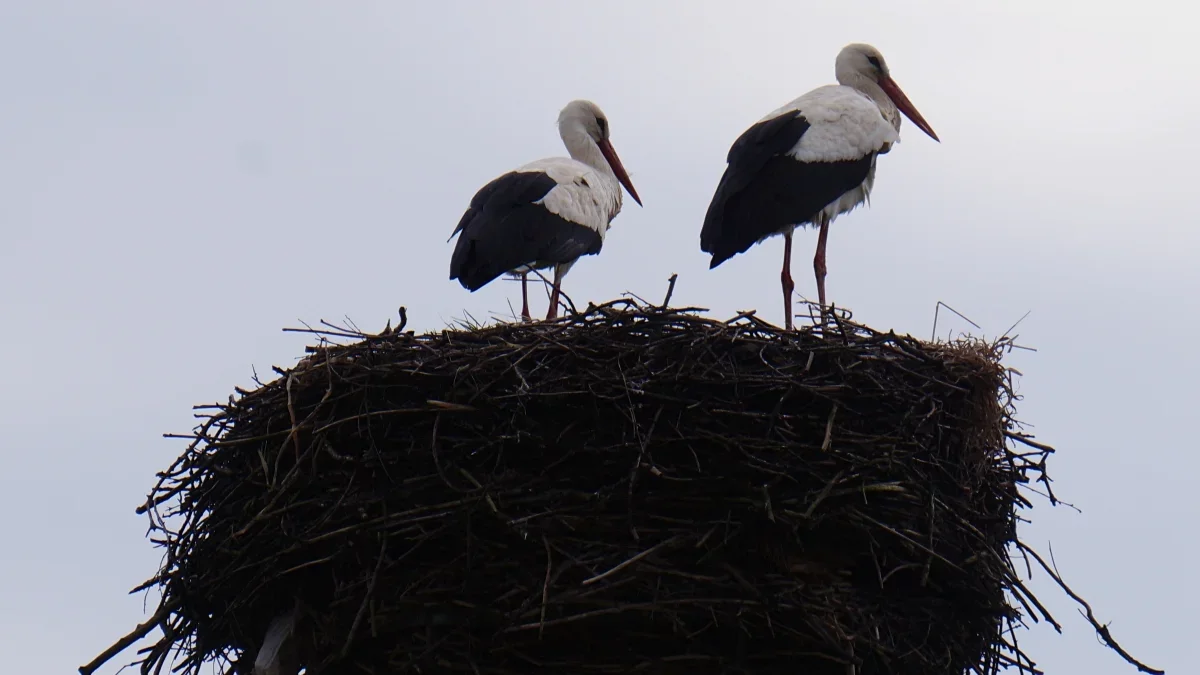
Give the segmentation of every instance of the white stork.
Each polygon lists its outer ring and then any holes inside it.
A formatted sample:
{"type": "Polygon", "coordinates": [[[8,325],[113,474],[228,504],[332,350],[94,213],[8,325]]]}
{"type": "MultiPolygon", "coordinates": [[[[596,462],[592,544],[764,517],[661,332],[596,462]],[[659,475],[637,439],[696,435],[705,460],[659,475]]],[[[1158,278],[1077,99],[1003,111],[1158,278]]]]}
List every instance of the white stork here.
{"type": "Polygon", "coordinates": [[[523,302],[522,319],[530,320],[526,274],[535,269],[554,268],[553,286],[547,320],[557,316],[561,279],[581,256],[599,254],[608,228],[622,207],[622,184],[640,207],[641,202],[610,141],[610,126],[604,113],[592,101],[576,100],[569,103],[559,114],[558,130],[571,158],[557,157],[535,161],[492,180],[476,193],[450,238],[460,235],[451,259],[450,278],[459,280],[462,286],[474,292],[502,274],[511,273],[521,277],[523,302]]]}
{"type": "Polygon", "coordinates": [[[781,276],[787,328],[792,328],[791,294],[794,287],[790,272],[792,235],[795,228],[810,224],[820,226],[814,268],[822,314],[825,307],[825,249],[829,224],[838,216],[867,201],[873,184],[877,155],[887,153],[899,137],[900,111],[936,142],[939,138],[894,81],[880,52],[868,44],[850,44],[842,49],[834,62],[837,84],[816,88],[764,117],[737,139],[728,153],[727,166],[707,212],[701,235],[701,251],[711,254],[710,269],[766,239],[781,233],[784,237],[784,256],[781,276]]]}

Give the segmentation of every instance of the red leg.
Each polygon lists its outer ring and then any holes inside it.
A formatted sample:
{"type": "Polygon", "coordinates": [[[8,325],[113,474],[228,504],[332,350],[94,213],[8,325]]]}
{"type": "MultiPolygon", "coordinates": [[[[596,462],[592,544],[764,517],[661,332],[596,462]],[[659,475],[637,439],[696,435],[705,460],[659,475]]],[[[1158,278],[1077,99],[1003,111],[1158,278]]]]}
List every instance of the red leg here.
{"type": "Polygon", "coordinates": [[[523,303],[522,312],[521,316],[523,321],[527,322],[531,321],[531,317],[529,309],[527,276],[528,272],[521,273],[521,280],[523,303]]]}
{"type": "Polygon", "coordinates": [[[824,321],[826,302],[825,288],[824,283],[827,271],[826,264],[826,246],[829,224],[827,220],[821,223],[816,253],[814,259],[814,271],[817,284],[819,304],[821,309],[822,321],[824,321]]]}
{"type": "Polygon", "coordinates": [[[549,310],[546,319],[551,320],[557,318],[557,313],[559,301],[561,277],[560,272],[561,268],[556,266],[555,269],[549,310]]]}
{"type": "Polygon", "coordinates": [[[783,264],[781,274],[781,283],[784,301],[785,321],[785,328],[791,330],[793,326],[792,307],[792,293],[794,289],[794,283],[790,273],[791,261],[792,237],[792,232],[789,232],[784,235],[785,243],[783,264]]]}

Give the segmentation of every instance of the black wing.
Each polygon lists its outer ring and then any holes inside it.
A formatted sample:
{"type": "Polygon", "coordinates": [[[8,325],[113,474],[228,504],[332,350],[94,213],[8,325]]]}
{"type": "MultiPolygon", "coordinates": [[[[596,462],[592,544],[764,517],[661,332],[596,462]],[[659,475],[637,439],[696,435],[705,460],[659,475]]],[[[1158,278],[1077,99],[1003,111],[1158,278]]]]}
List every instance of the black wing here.
{"type": "Polygon", "coordinates": [[[740,136],[730,149],[727,159],[728,166],[710,204],[701,233],[701,250],[711,254],[710,269],[747,249],[762,238],[791,226],[807,223],[824,207],[866,180],[875,157],[873,153],[857,160],[832,162],[802,162],[787,155],[811,126],[800,111],[792,111],[756,124],[740,136]]]}
{"type": "Polygon", "coordinates": [[[572,222],[552,213],[537,203],[559,184],[545,172],[511,172],[497,178],[486,185],[475,195],[451,237],[460,235],[451,259],[450,278],[459,280],[462,286],[472,291],[477,290],[502,274],[525,265],[545,266],[570,262],[582,256],[599,253],[602,245],[601,234],[587,226],[572,222]]]}

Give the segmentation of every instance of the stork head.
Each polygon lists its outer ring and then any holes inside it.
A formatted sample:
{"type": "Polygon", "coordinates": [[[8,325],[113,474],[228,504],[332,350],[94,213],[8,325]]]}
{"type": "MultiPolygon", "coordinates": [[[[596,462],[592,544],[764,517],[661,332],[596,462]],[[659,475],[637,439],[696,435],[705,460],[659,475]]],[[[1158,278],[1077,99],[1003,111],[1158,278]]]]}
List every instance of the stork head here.
{"type": "Polygon", "coordinates": [[[869,44],[856,43],[845,46],[838,54],[835,65],[837,80],[843,85],[862,89],[860,85],[864,80],[876,84],[894,105],[901,112],[925,133],[936,141],[941,142],[934,131],[892,78],[887,64],[879,50],[869,44]]]}
{"type": "Polygon", "coordinates": [[[573,100],[560,113],[558,121],[560,132],[566,141],[568,131],[582,131],[598,147],[617,179],[639,206],[642,204],[639,197],[610,140],[610,125],[607,117],[595,103],[587,100],[573,100]]]}

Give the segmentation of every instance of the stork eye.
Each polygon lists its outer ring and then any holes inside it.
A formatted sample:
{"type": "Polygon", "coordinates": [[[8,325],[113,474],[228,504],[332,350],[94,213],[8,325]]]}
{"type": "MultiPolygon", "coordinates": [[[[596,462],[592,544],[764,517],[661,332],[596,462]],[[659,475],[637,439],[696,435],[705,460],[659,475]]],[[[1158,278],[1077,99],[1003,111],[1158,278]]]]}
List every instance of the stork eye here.
{"type": "Polygon", "coordinates": [[[879,58],[875,56],[869,56],[867,60],[871,65],[877,69],[881,69],[881,62],[879,58]]]}
{"type": "Polygon", "coordinates": [[[606,118],[597,118],[598,127],[602,135],[607,135],[607,128],[608,124],[606,118]]]}

